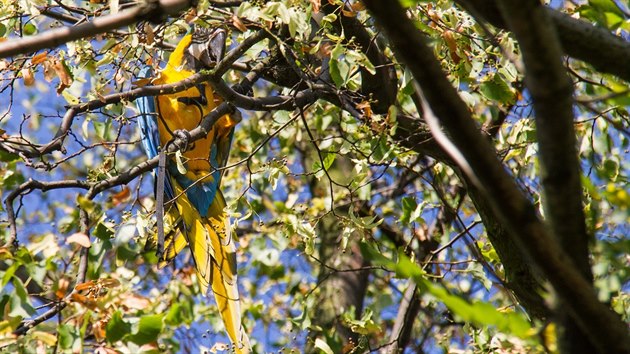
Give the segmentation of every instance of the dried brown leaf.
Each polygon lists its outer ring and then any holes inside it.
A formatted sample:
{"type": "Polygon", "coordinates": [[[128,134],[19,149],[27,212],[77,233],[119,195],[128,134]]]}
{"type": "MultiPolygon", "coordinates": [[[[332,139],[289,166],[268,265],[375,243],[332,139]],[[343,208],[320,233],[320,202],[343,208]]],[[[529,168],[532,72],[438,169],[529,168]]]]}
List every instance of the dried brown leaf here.
{"type": "Polygon", "coordinates": [[[459,63],[461,59],[457,53],[457,43],[453,32],[449,30],[447,30],[443,32],[442,36],[447,44],[450,54],[451,58],[455,64],[459,63]]]}
{"type": "Polygon", "coordinates": [[[192,7],[186,14],[185,13],[184,20],[189,23],[193,22],[196,17],[197,17],[197,13],[196,8],[192,7]]]}
{"type": "Polygon", "coordinates": [[[147,22],[146,21],[144,27],[144,31],[146,34],[146,43],[150,45],[154,43],[155,41],[155,34],[152,26],[147,22]]]}
{"type": "Polygon", "coordinates": [[[55,294],[58,299],[60,299],[64,298],[70,283],[69,282],[66,278],[62,278],[58,280],[57,289],[55,293],[55,294]]]}
{"type": "Polygon", "coordinates": [[[372,114],[371,105],[369,101],[364,101],[356,105],[357,110],[358,109],[360,109],[364,112],[363,113],[368,119],[372,117],[372,114]]]}
{"type": "Polygon", "coordinates": [[[147,298],[134,294],[130,294],[132,295],[125,296],[121,304],[129,309],[142,310],[148,308],[151,303],[147,298]]]}
{"type": "Polygon", "coordinates": [[[346,9],[347,8],[343,8],[342,10],[342,14],[346,17],[356,17],[357,13],[355,11],[346,9]]]}
{"type": "Polygon", "coordinates": [[[356,12],[364,11],[366,8],[362,1],[356,1],[349,6],[356,12]]]}
{"type": "Polygon", "coordinates": [[[120,284],[121,284],[119,280],[112,278],[105,278],[103,279],[99,279],[98,282],[99,285],[106,288],[114,288],[120,286],[120,284]]]}
{"type": "Polygon", "coordinates": [[[48,52],[46,51],[43,52],[35,55],[31,58],[31,61],[32,65],[37,65],[43,62],[47,59],[47,56],[48,52]]]}
{"type": "Polygon", "coordinates": [[[117,206],[129,199],[129,198],[131,194],[130,190],[126,185],[121,191],[112,195],[112,201],[115,206],[117,206]]]}
{"type": "Polygon", "coordinates": [[[44,61],[43,66],[44,64],[44,78],[47,82],[51,82],[54,78],[56,75],[55,71],[53,69],[53,64],[51,60],[46,60],[48,61],[44,61]]]}
{"type": "Polygon", "coordinates": [[[69,87],[72,84],[73,80],[67,68],[63,63],[61,60],[57,59],[53,61],[53,65],[52,66],[55,71],[55,72],[60,79],[63,86],[69,87]]]}
{"type": "Polygon", "coordinates": [[[321,5],[321,0],[309,0],[312,6],[313,13],[317,13],[320,11],[321,5]]]}
{"type": "Polygon", "coordinates": [[[246,32],[247,31],[247,27],[245,25],[238,16],[234,15],[232,17],[232,22],[233,26],[242,32],[246,32]]]}
{"type": "Polygon", "coordinates": [[[33,86],[35,81],[33,73],[30,68],[24,68],[21,70],[22,78],[23,76],[24,85],[28,87],[33,86]]]}
{"type": "Polygon", "coordinates": [[[95,286],[95,285],[94,281],[90,280],[90,281],[82,283],[76,285],[75,288],[76,291],[80,291],[84,290],[89,289],[95,286]]]}

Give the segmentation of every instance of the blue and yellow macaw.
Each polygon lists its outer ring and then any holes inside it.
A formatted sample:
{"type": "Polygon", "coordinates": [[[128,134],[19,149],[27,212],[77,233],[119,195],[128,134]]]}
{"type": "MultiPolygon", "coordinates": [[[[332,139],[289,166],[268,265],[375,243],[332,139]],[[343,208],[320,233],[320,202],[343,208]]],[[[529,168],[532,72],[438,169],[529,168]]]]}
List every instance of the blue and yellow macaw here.
{"type": "MultiPolygon", "coordinates": [[[[188,244],[195,264],[200,287],[203,293],[211,286],[229,337],[235,347],[236,353],[248,353],[250,349],[249,341],[241,323],[236,264],[236,246],[229,227],[229,219],[225,211],[225,200],[219,189],[222,173],[216,169],[226,165],[235,126],[240,119],[226,114],[216,122],[207,137],[196,141],[183,155],[186,171],[180,171],[174,158],[167,158],[164,191],[165,210],[164,223],[166,230],[163,250],[158,249],[160,268],[171,261],[188,244]]],[[[194,129],[221,101],[208,84],[200,84],[185,91],[153,97],[144,97],[136,100],[141,113],[139,122],[143,146],[149,158],[157,156],[167,143],[182,132],[194,129]]],[[[212,31],[198,29],[184,36],[171,55],[166,66],[152,81],[154,85],[176,83],[189,77],[199,70],[211,68],[222,58],[226,39],[225,31],[219,29],[212,31]]],[[[144,77],[151,77],[151,68],[145,68],[140,74],[144,77]]]]}

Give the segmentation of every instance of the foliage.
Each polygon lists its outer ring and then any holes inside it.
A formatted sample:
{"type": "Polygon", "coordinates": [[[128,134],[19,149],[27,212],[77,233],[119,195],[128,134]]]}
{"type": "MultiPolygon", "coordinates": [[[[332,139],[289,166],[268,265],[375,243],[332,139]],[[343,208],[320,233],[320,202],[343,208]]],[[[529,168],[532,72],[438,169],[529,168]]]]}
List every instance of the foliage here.
{"type": "MultiPolygon", "coordinates": [[[[230,30],[231,49],[260,32],[266,38],[248,47],[223,77],[209,79],[237,86],[257,64],[266,65],[251,90],[259,109],[239,108],[244,118],[237,128],[222,187],[239,241],[239,275],[244,322],[257,352],[303,350],[330,353],[375,352],[402,338],[393,330],[407,313],[410,339],[399,348],[411,352],[542,352],[554,349],[553,324],[534,314],[513,294],[503,256],[489,238],[490,230],[458,169],[441,154],[419,154],[399,139],[399,116],[419,117],[412,75],[397,59],[361,2],[298,0],[222,2],[203,0],[194,8],[156,22],[142,22],[46,49],[0,60],[0,190],[3,200],[0,235],[0,346],[4,352],[48,352],[147,353],[217,351],[228,348],[214,301],[200,294],[189,255],[185,252],[166,268],[158,269],[155,251],[145,240],[156,231],[152,173],[140,146],[135,97],[123,96],[109,104],[110,97],[150,85],[136,77],[143,66],[162,67],[173,47],[190,26],[221,26],[230,30]],[[366,93],[369,77],[384,69],[396,71],[396,82],[377,82],[382,89],[395,84],[395,101],[380,109],[376,90],[366,93]],[[292,99],[310,88],[318,97],[300,107],[265,105],[263,98],[274,96],[292,99]],[[380,66],[347,21],[358,21],[389,63],[380,66]],[[19,337],[14,333],[46,310],[55,312],[19,337]],[[408,301],[417,303],[415,311],[404,306],[408,301]]],[[[500,160],[544,216],[532,98],[525,88],[520,49],[512,34],[479,21],[451,0],[403,1],[418,30],[426,35],[444,71],[480,127],[489,136],[500,160]]],[[[624,80],[572,58],[565,61],[575,91],[574,122],[581,166],[585,220],[591,240],[591,262],[598,299],[610,305],[626,322],[630,321],[630,269],[627,258],[630,211],[628,150],[630,93],[624,80]]],[[[131,9],[133,1],[6,1],[0,1],[0,44],[131,9]]],[[[557,10],[582,18],[628,39],[628,9],[613,0],[560,2],[557,10]]],[[[528,290],[551,302],[553,295],[542,287],[528,290]]]]}

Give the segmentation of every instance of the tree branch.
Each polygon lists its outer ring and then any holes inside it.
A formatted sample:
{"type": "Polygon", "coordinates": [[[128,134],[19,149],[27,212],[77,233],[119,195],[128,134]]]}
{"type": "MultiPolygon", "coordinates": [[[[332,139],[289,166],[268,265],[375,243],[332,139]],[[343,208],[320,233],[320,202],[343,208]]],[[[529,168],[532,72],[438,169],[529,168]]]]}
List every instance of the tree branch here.
{"type": "Polygon", "coordinates": [[[149,0],[151,1],[141,2],[140,5],[125,11],[118,13],[96,18],[91,22],[75,26],[68,26],[48,31],[32,37],[24,37],[18,40],[11,40],[0,43],[0,58],[4,58],[20,54],[31,53],[46,48],[54,48],[68,42],[106,32],[144,20],[156,21],[166,16],[175,14],[192,6],[193,0],[149,0]]]}
{"type": "MultiPolygon", "coordinates": [[[[582,203],[579,162],[573,125],[573,87],[561,60],[562,51],[557,37],[544,6],[536,1],[510,1],[499,1],[499,7],[510,28],[518,40],[526,70],[525,82],[532,96],[535,114],[537,138],[539,146],[540,174],[543,190],[543,201],[546,222],[550,225],[552,233],[559,241],[562,247],[569,255],[587,281],[592,282],[592,274],[589,261],[588,241],[582,203]]],[[[589,333],[581,330],[575,325],[575,321],[560,306],[558,314],[561,325],[560,343],[564,353],[594,353],[593,345],[588,341],[589,333]]]]}
{"type": "Polygon", "coordinates": [[[582,329],[591,333],[601,351],[621,353],[630,352],[630,340],[625,326],[607,306],[599,302],[591,285],[576,269],[570,258],[551,235],[536,214],[536,210],[497,158],[494,149],[479,131],[466,106],[446,77],[423,36],[406,16],[403,8],[396,2],[384,2],[376,0],[364,0],[365,4],[386,32],[392,43],[396,54],[406,65],[422,88],[429,107],[425,113],[434,114],[470,166],[474,175],[467,176],[477,182],[476,187],[480,189],[491,204],[494,211],[516,241],[541,269],[561,298],[570,305],[570,309],[582,329]]]}

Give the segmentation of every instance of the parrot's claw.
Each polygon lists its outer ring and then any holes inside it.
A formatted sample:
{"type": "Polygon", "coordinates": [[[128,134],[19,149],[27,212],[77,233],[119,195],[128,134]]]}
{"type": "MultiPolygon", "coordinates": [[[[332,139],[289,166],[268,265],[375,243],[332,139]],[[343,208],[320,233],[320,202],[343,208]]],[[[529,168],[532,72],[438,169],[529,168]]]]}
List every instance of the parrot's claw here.
{"type": "Polygon", "coordinates": [[[187,150],[191,137],[190,133],[186,130],[175,130],[173,133],[173,137],[175,138],[174,143],[178,149],[185,151],[187,150]]]}

